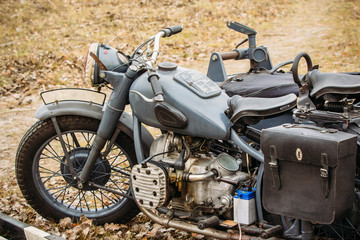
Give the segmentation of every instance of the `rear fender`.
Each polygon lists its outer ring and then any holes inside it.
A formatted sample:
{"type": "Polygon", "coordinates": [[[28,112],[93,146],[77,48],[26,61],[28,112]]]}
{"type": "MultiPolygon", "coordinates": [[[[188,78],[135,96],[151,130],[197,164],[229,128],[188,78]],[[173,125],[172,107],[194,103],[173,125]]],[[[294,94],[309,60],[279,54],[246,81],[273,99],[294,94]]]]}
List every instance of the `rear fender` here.
{"type": "MultiPolygon", "coordinates": [[[[82,116],[96,119],[101,120],[103,113],[102,106],[95,104],[87,102],[77,101],[64,101],[60,102],[44,105],[40,106],[37,110],[35,114],[35,118],[42,120],[53,117],[68,115],[82,116]]],[[[129,114],[124,111],[119,121],[119,126],[122,131],[132,139],[133,139],[133,117],[129,114]]],[[[141,129],[142,136],[141,136],[145,155],[148,156],[151,145],[154,139],[147,129],[143,125],[141,129]]]]}

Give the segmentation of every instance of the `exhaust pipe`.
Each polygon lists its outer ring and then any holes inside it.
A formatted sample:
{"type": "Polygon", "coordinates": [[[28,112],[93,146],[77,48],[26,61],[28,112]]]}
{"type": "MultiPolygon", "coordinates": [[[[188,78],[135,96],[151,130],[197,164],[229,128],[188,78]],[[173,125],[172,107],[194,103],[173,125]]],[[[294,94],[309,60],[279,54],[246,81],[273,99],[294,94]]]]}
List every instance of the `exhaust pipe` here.
{"type": "MultiPolygon", "coordinates": [[[[211,228],[201,229],[199,229],[197,225],[181,221],[162,218],[162,217],[158,216],[150,210],[144,208],[138,204],[139,209],[148,217],[154,222],[164,226],[168,228],[174,228],[203,235],[208,236],[210,236],[218,239],[231,240],[239,240],[239,234],[237,233],[230,233],[223,231],[216,230],[211,228]]],[[[246,235],[242,235],[241,238],[243,240],[251,240],[260,239],[256,237],[251,237],[246,235]]]]}

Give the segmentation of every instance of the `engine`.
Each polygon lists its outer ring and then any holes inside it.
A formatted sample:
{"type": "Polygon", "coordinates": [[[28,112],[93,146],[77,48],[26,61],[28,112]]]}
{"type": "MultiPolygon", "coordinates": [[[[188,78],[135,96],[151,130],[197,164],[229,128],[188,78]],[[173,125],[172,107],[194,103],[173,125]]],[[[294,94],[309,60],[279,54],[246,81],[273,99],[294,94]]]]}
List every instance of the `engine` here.
{"type": "Polygon", "coordinates": [[[132,187],[137,202],[143,207],[153,209],[165,206],[168,208],[191,214],[202,215],[210,214],[223,215],[230,218],[232,214],[233,198],[234,193],[237,187],[249,180],[249,175],[239,170],[239,166],[242,163],[225,152],[219,153],[215,153],[210,150],[211,141],[206,139],[176,135],[172,133],[166,133],[157,138],[151,146],[150,155],[154,157],[145,163],[135,165],[132,170],[132,187]]]}

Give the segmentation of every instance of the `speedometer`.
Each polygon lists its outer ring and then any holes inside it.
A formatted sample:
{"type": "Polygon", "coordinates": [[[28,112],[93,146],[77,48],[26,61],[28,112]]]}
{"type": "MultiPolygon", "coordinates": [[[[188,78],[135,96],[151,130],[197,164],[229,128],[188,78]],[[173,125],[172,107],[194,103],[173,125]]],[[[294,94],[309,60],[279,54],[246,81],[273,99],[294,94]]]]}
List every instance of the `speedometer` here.
{"type": "Polygon", "coordinates": [[[130,62],[128,58],[125,54],[120,51],[117,51],[117,55],[120,61],[121,62],[125,64],[129,64],[130,62]]]}

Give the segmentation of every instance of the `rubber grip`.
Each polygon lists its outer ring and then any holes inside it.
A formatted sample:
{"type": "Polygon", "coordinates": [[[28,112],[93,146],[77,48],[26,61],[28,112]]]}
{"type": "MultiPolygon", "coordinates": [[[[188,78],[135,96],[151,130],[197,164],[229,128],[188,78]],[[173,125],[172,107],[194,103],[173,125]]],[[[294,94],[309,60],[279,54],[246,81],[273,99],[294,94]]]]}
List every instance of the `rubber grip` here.
{"type": "Polygon", "coordinates": [[[176,26],[168,27],[162,30],[165,34],[163,37],[171,37],[169,36],[174,35],[181,32],[183,28],[181,27],[183,26],[178,25],[176,26]]]}
{"type": "Polygon", "coordinates": [[[221,56],[223,60],[236,60],[239,56],[239,52],[237,51],[234,51],[230,52],[220,53],[220,57],[221,56]]]}
{"type": "Polygon", "coordinates": [[[151,84],[152,89],[155,96],[160,95],[158,94],[163,94],[161,86],[159,80],[159,76],[155,74],[154,75],[150,75],[148,80],[151,84]]]}

